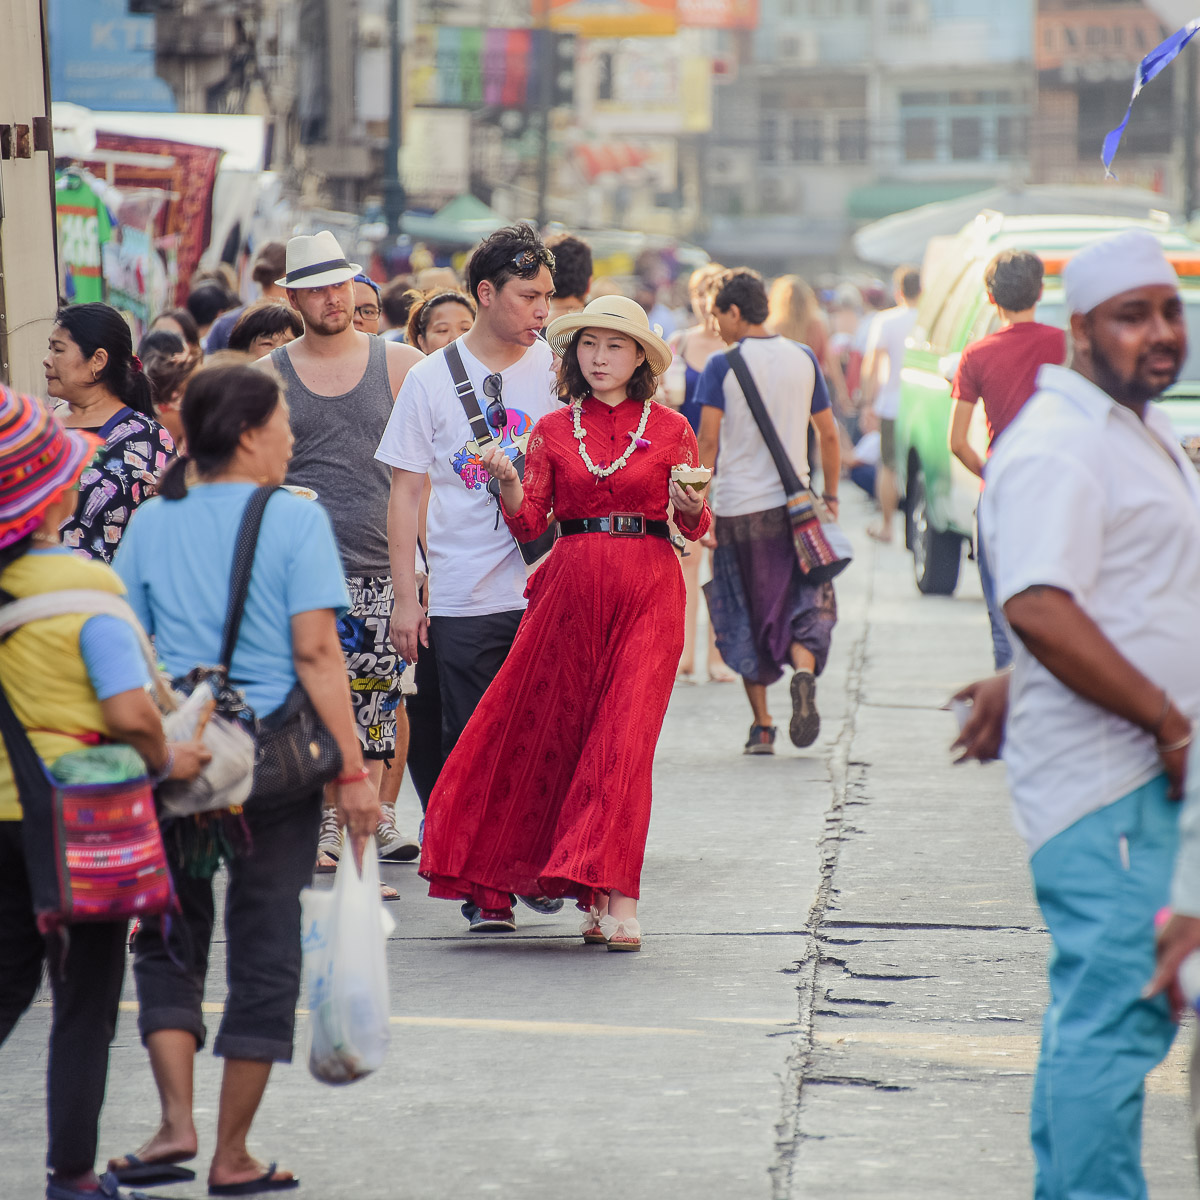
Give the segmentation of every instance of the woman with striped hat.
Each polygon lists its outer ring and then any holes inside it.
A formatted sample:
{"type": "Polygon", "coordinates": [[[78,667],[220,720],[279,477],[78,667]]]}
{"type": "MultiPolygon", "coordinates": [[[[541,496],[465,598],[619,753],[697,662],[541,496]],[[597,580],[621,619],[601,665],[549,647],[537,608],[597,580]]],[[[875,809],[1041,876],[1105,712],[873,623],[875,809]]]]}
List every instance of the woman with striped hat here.
{"type": "MultiPolygon", "coordinates": [[[[23,624],[0,642],[0,686],[42,762],[51,769],[62,756],[97,742],[123,742],[138,751],[151,777],[185,779],[195,775],[209,756],[199,743],[166,744],[160,714],[146,690],[150,678],[134,630],[116,616],[79,614],[46,617],[23,624]]],[[[49,973],[54,1007],[47,1072],[49,1200],[78,1200],[120,1196],[115,1178],[94,1173],[98,1126],[124,974],[126,921],[73,924],[59,968],[49,973]]],[[[58,591],[90,590],[122,595],[125,589],[109,566],[75,556],[60,543],[60,526],[75,510],[79,477],[100,446],[99,437],[63,427],[37,400],[0,386],[0,601],[4,603],[58,591]]],[[[0,741],[0,1045],[35,998],[47,953],[35,914],[23,838],[21,797],[7,753],[0,741]]]]}

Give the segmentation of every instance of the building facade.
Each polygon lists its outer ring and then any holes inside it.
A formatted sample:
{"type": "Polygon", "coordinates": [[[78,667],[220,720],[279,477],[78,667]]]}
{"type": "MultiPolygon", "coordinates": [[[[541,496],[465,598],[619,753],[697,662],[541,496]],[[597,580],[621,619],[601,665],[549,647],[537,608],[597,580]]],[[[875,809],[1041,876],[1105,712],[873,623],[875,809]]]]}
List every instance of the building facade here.
{"type": "Polygon", "coordinates": [[[704,243],[716,257],[736,253],[765,263],[836,265],[856,224],[925,202],[954,197],[1028,175],[1029,132],[1034,96],[1032,56],[1033,9],[1031,0],[996,5],[980,0],[764,0],[758,29],[741,46],[736,79],[715,89],[715,120],[704,173],[709,223],[704,243]]]}

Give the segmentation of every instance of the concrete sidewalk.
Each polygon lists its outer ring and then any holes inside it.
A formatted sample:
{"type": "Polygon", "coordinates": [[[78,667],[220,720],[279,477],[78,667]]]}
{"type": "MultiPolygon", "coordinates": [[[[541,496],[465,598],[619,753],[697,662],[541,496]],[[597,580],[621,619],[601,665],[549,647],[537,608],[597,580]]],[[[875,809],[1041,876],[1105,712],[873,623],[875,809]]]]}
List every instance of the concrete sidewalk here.
{"type": "MultiPolygon", "coordinates": [[[[302,1019],[295,1066],[276,1071],[251,1140],[255,1151],[302,1176],[300,1195],[377,1200],[568,1194],[578,1200],[747,1200],[752,1197],[1018,1197],[1031,1191],[1025,1124],[1043,992],[1044,934],[1029,894],[1023,850],[1011,830],[1000,768],[951,768],[946,750],[954,722],[937,708],[956,685],[988,670],[989,640],[972,564],[965,563],[960,597],[948,601],[917,596],[906,555],[855,536],[862,557],[838,584],[840,619],[829,669],[820,684],[821,740],[807,752],[783,744],[774,760],[741,756],[750,713],[736,684],[677,687],[656,761],[656,791],[640,913],[647,941],[641,955],[617,955],[581,943],[574,909],[548,920],[519,909],[516,935],[468,936],[456,905],[428,900],[411,864],[384,868],[401,893],[390,951],[394,1042],[383,1070],[348,1089],[315,1083],[304,1068],[302,1019]]],[[[0,1053],[2,1200],[40,1197],[44,1146],[42,1091],[49,1006],[41,1000],[0,1053]]],[[[104,1157],[136,1148],[155,1124],[158,1104],[136,1030],[130,985],[115,1047],[101,1145],[104,1157]]],[[[1156,1076],[1146,1128],[1155,1198],[1194,1195],[1180,1059],[1156,1076]]],[[[200,1184],[153,1189],[154,1194],[198,1198],[212,1145],[220,1064],[204,1053],[197,1062],[200,1184]]],[[[215,946],[207,996],[215,1029],[223,996],[223,943],[215,946]]],[[[851,500],[845,522],[860,534],[867,508],[851,500]]],[[[776,719],[786,728],[786,685],[772,695],[776,719]]],[[[413,826],[416,806],[407,791],[401,806],[413,826]]]]}

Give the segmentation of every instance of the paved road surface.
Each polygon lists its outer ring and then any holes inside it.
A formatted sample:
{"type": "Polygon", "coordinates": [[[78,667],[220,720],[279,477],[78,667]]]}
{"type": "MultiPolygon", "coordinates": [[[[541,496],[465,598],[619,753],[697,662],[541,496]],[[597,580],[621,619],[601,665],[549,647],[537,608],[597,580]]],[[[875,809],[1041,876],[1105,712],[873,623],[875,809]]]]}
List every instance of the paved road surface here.
{"type": "MultiPolygon", "coordinates": [[[[868,1200],[1002,1200],[1029,1195],[1032,1175],[1025,1131],[1041,1004],[1046,938],[1030,896],[1022,848],[1010,826],[1001,769],[949,766],[952,719],[938,708],[954,686],[989,669],[989,637],[972,563],[965,564],[958,598],[918,598],[905,554],[857,539],[862,557],[838,585],[841,616],[830,666],[820,685],[823,736],[812,750],[750,760],[740,754],[750,716],[736,685],[677,687],[656,762],[656,802],[643,882],[644,953],[620,956],[581,944],[574,911],[547,920],[524,912],[516,935],[468,937],[454,904],[427,900],[411,865],[384,868],[402,894],[388,960],[393,987],[393,1045],[385,1068],[345,1090],[314,1083],[301,1061],[274,1076],[251,1144],[303,1177],[302,1196],[383,1200],[570,1195],[576,1200],[868,1200]]],[[[41,1195],[42,1087],[49,1009],[42,999],[0,1053],[0,1198],[34,1200],[41,1195]]],[[[1188,1143],[1182,1044],[1152,1080],[1145,1148],[1155,1200],[1195,1196],[1195,1169],[1188,1143]]],[[[102,1131],[103,1155],[134,1149],[155,1122],[156,1102],[127,987],[102,1131]]],[[[207,1053],[199,1058],[197,1101],[201,1179],[212,1144],[219,1065],[207,1053]]],[[[222,1005],[223,945],[215,946],[208,999],[214,1027],[222,1005]]],[[[845,520],[861,536],[866,504],[850,502],[845,520]]],[[[184,1200],[205,1195],[201,1185],[153,1189],[184,1200]]],[[[774,715],[786,727],[786,687],[773,693],[774,715]]]]}

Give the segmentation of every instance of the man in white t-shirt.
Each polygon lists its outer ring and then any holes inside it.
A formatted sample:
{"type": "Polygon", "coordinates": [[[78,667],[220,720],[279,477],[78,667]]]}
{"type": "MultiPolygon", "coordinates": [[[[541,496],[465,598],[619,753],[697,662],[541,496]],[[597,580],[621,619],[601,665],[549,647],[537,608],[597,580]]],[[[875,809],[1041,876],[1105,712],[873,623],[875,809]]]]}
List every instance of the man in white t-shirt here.
{"type": "MultiPolygon", "coordinates": [[[[700,462],[711,467],[720,458],[712,503],[715,519],[714,580],[705,590],[718,649],[726,663],[741,675],[754,718],[744,752],[753,755],[773,755],[777,731],[767,705],[767,687],[792,667],[790,737],[794,745],[805,748],[816,740],[820,726],[815,681],[826,661],[837,613],[832,584],[810,584],[798,566],[782,480],[726,352],[709,358],[696,391],[701,410],[699,441],[700,462]]],[[[726,345],[736,345],[798,478],[809,483],[808,432],[810,419],[818,434],[826,502],[836,516],[840,475],[840,444],[825,382],[810,348],[767,331],[768,297],[761,277],[751,270],[736,270],[723,275],[709,295],[710,314],[726,345]]]]}
{"type": "Polygon", "coordinates": [[[997,598],[1016,637],[1004,750],[1017,825],[1029,848],[1035,893],[1053,941],[1050,992],[1031,1113],[1037,1196],[1047,1200],[1146,1195],[1139,1154],[1145,1075],[1165,1057],[1176,1031],[1165,998],[1143,996],[1154,965],[1154,915],[1167,904],[1192,722],[1200,715],[1200,483],[1165,415],[1150,403],[1177,379],[1188,350],[1185,315],[1174,272],[1152,233],[1136,228],[1084,248],[1065,266],[1063,278],[1074,349],[1072,367],[1042,366],[1037,390],[1008,428],[986,467],[980,517],[995,576],[997,598]]]}
{"type": "Polygon", "coordinates": [[[895,469],[895,422],[899,409],[902,367],[907,340],[915,325],[921,288],[919,271],[909,266],[900,266],[893,275],[893,290],[896,306],[877,315],[871,325],[862,371],[862,397],[864,405],[871,404],[879,421],[880,441],[880,458],[876,476],[880,516],[879,523],[868,527],[867,533],[879,541],[890,542],[898,501],[898,490],[895,469]]]}
{"type": "MultiPolygon", "coordinates": [[[[442,702],[442,758],[448,755],[508,653],[525,608],[526,566],[487,486],[489,478],[452,377],[445,349],[438,350],[409,371],[375,457],[393,468],[388,523],[395,598],[390,637],[400,656],[412,662],[433,640],[442,702]],[[415,574],[418,515],[427,475],[432,486],[427,515],[428,611],[418,601],[415,574]]],[[[554,258],[532,228],[518,225],[500,229],[479,244],[468,265],[466,281],[479,307],[474,327],[455,343],[489,429],[512,456],[523,449],[534,424],[558,404],[554,351],[538,336],[548,316],[554,258]]]]}

